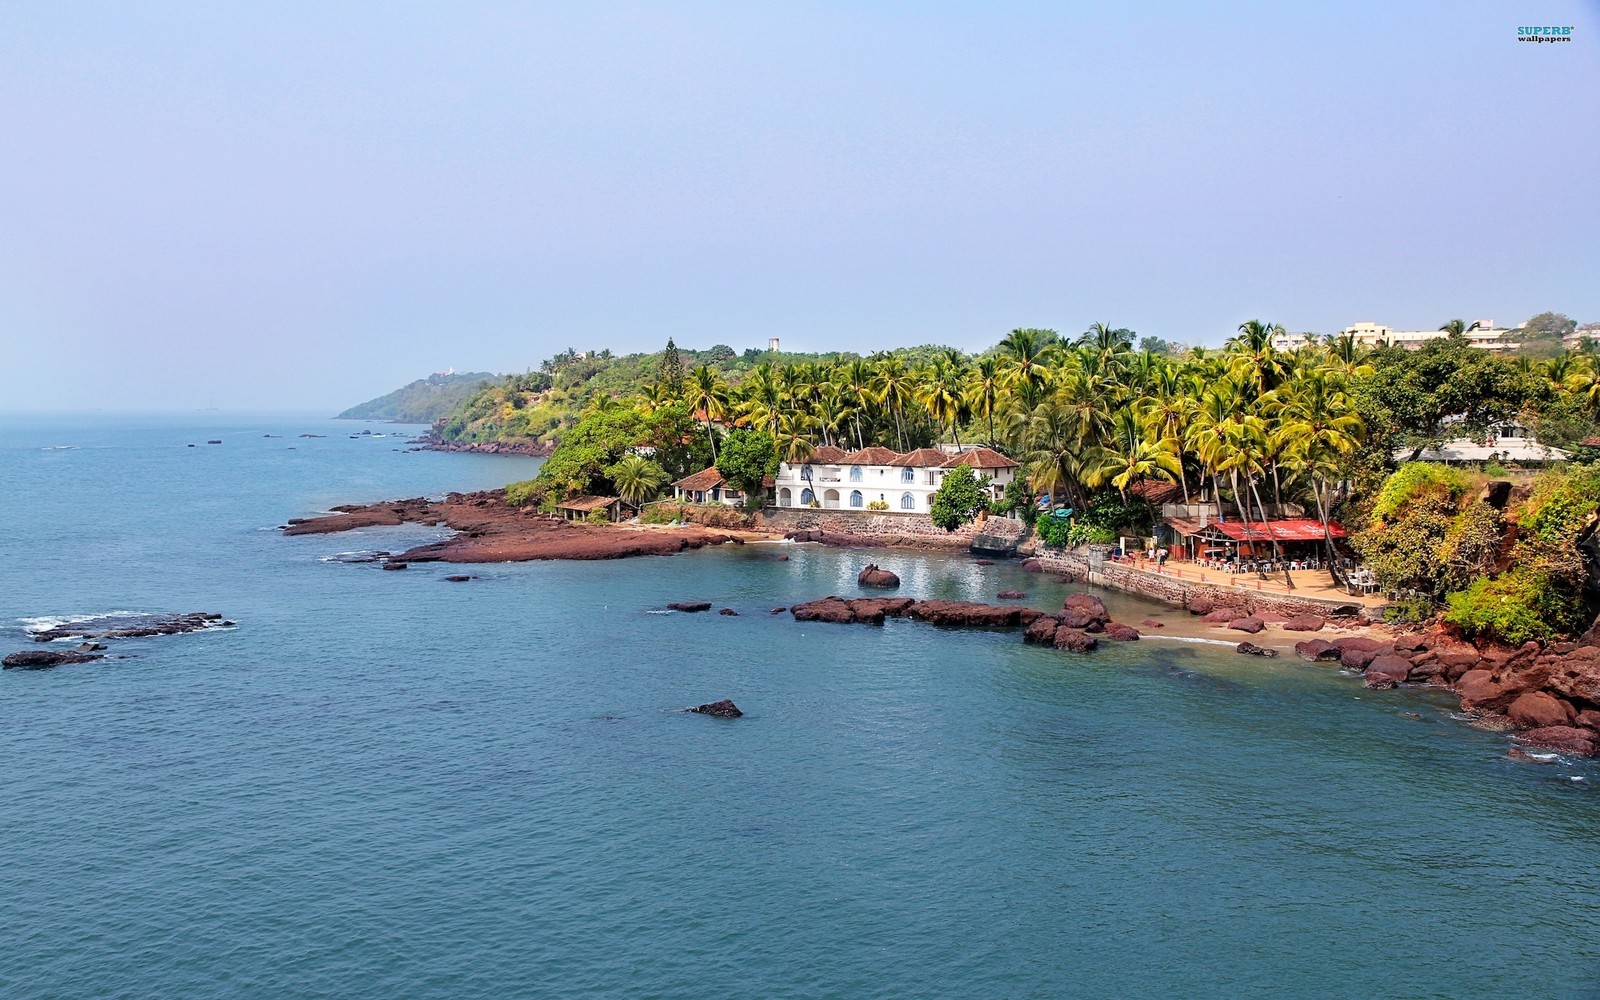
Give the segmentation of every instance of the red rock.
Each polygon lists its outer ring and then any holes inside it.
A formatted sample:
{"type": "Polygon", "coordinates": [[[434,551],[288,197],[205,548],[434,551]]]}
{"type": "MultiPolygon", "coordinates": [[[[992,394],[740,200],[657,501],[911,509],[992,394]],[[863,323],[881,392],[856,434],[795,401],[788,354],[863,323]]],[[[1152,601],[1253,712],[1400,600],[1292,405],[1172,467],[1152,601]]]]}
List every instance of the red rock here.
{"type": "Polygon", "coordinates": [[[897,575],[889,571],[881,569],[875,564],[869,564],[858,575],[858,586],[886,589],[898,588],[901,581],[897,575]]]}
{"type": "MultiPolygon", "coordinates": [[[[1393,653],[1392,647],[1380,645],[1374,648],[1358,645],[1341,646],[1341,664],[1349,669],[1358,670],[1364,670],[1376,658],[1383,655],[1389,655],[1393,653]]],[[[1339,645],[1342,639],[1334,644],[1339,645]]]]}
{"type": "Polygon", "coordinates": [[[1090,594],[1080,593],[1075,593],[1067,596],[1063,605],[1064,609],[1077,609],[1103,621],[1109,621],[1111,616],[1103,602],[1099,597],[1090,594]]]}
{"type": "Polygon", "coordinates": [[[734,609],[725,607],[719,610],[719,615],[724,616],[737,616],[740,614],[734,609]]]}
{"type": "Polygon", "coordinates": [[[1121,623],[1112,622],[1105,625],[1104,634],[1107,639],[1119,641],[1129,641],[1138,640],[1142,634],[1134,627],[1121,623]]]}
{"type": "Polygon", "coordinates": [[[1278,612],[1267,609],[1258,609],[1251,612],[1251,616],[1258,618],[1265,623],[1282,623],[1288,620],[1288,616],[1282,614],[1278,612]]]}
{"type": "Polygon", "coordinates": [[[1164,628],[1166,623],[1150,618],[1146,618],[1140,623],[1145,626],[1152,628],[1164,628]]]}
{"type": "Polygon", "coordinates": [[[1548,686],[1555,693],[1574,700],[1600,705],[1600,662],[1583,655],[1590,646],[1570,654],[1551,666],[1548,686]]]}
{"type": "Polygon", "coordinates": [[[1367,667],[1365,673],[1368,679],[1378,676],[1388,677],[1397,683],[1404,682],[1412,670],[1412,664],[1408,659],[1393,654],[1375,656],[1367,667]]]}
{"type": "Polygon", "coordinates": [[[1042,565],[1038,559],[1030,558],[1022,561],[1020,568],[1026,572],[1037,573],[1042,573],[1043,569],[1042,565]]]}
{"type": "Polygon", "coordinates": [[[1235,647],[1237,652],[1243,654],[1252,655],[1270,658],[1277,656],[1277,651],[1257,645],[1246,641],[1240,643],[1235,647]]]}
{"type": "Polygon", "coordinates": [[[815,621],[840,624],[846,624],[856,621],[855,614],[849,603],[835,596],[831,596],[817,600],[795,605],[789,610],[796,621],[815,621]]]}
{"type": "Polygon", "coordinates": [[[1573,720],[1575,713],[1570,705],[1543,691],[1532,691],[1519,696],[1507,707],[1507,715],[1519,729],[1537,729],[1556,726],[1566,726],[1573,720]]]}
{"type": "Polygon", "coordinates": [[[1014,606],[994,606],[973,602],[935,599],[915,602],[907,612],[912,618],[947,627],[995,627],[1016,626],[1021,624],[1021,609],[1014,606]]]}
{"type": "Polygon", "coordinates": [[[1340,656],[1339,648],[1327,640],[1319,639],[1299,641],[1295,646],[1295,652],[1302,658],[1313,662],[1338,660],[1340,656]]]}
{"type": "Polygon", "coordinates": [[[1312,614],[1301,614],[1292,617],[1283,622],[1282,629],[1289,631],[1319,631],[1325,626],[1325,621],[1322,617],[1312,614]]]}
{"type": "Polygon", "coordinates": [[[1052,645],[1060,622],[1057,617],[1046,615],[1042,615],[1026,627],[1023,638],[1024,642],[1045,645],[1052,645]]]}
{"type": "Polygon", "coordinates": [[[1188,603],[1188,609],[1192,614],[1201,615],[1207,615],[1216,609],[1216,602],[1212,597],[1202,594],[1191,599],[1188,603]]]}
{"type": "Polygon", "coordinates": [[[1562,725],[1558,725],[1529,730],[1518,735],[1516,739],[1525,745],[1540,747],[1582,756],[1591,756],[1595,753],[1596,745],[1595,734],[1588,730],[1562,725]]]}
{"type": "Polygon", "coordinates": [[[1501,712],[1526,691],[1513,680],[1494,673],[1486,669],[1475,669],[1465,673],[1455,685],[1455,689],[1465,709],[1484,712],[1501,712]]]}
{"type": "Polygon", "coordinates": [[[1066,627],[1057,628],[1053,641],[1054,648],[1074,652],[1086,652],[1093,651],[1098,645],[1096,638],[1079,630],[1066,627]]]}
{"type": "Polygon", "coordinates": [[[1265,623],[1258,617],[1250,616],[1227,622],[1227,628],[1252,634],[1256,634],[1262,631],[1265,623]]]}
{"type": "Polygon", "coordinates": [[[399,571],[408,569],[408,563],[400,561],[390,560],[382,564],[381,569],[387,571],[399,571]]]}
{"type": "Polygon", "coordinates": [[[1364,680],[1364,686],[1369,689],[1378,690],[1391,690],[1398,686],[1396,680],[1391,676],[1383,674],[1367,674],[1364,680]]]}
{"type": "Polygon", "coordinates": [[[1584,727],[1592,729],[1600,730],[1600,711],[1592,709],[1585,709],[1577,713],[1575,724],[1584,727]]]}

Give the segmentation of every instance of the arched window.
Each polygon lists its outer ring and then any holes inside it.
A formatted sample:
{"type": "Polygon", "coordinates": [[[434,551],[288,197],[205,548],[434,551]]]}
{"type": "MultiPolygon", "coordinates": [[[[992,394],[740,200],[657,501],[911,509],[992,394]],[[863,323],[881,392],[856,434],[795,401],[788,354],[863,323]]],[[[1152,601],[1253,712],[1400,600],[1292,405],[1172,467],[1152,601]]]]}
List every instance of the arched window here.
{"type": "Polygon", "coordinates": [[[801,491],[801,504],[804,506],[808,506],[814,502],[814,496],[812,490],[808,488],[801,491]]]}
{"type": "Polygon", "coordinates": [[[914,483],[915,479],[915,470],[910,466],[902,468],[901,478],[903,483],[914,483]]]}
{"type": "Polygon", "coordinates": [[[802,469],[801,480],[808,481],[813,478],[813,472],[811,464],[805,464],[802,469]]]}
{"type": "Polygon", "coordinates": [[[850,472],[850,481],[854,482],[858,482],[862,481],[862,469],[858,466],[852,466],[850,472]]]}
{"type": "Polygon", "coordinates": [[[915,499],[912,493],[907,492],[902,494],[900,501],[901,510],[915,510],[915,499]]]}
{"type": "Polygon", "coordinates": [[[787,507],[792,505],[792,495],[790,489],[786,488],[781,488],[778,493],[779,506],[787,507]]]}
{"type": "Polygon", "coordinates": [[[855,490],[850,493],[849,502],[850,506],[854,508],[859,508],[863,506],[863,495],[860,490],[855,490]]]}

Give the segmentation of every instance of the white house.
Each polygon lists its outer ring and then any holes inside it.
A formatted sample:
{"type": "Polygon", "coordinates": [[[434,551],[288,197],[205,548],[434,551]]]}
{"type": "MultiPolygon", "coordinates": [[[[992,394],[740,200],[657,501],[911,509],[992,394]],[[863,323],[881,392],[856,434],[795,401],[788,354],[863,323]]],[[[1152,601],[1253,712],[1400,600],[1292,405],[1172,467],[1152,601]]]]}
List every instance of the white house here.
{"type": "Polygon", "coordinates": [[[836,448],[818,448],[806,463],[780,463],[775,480],[778,507],[806,507],[815,502],[825,509],[866,510],[876,502],[891,511],[928,513],[932,495],[937,491],[949,470],[963,464],[971,466],[977,474],[991,476],[994,499],[999,499],[1004,487],[1016,477],[1019,464],[988,448],[969,448],[955,454],[930,447],[901,454],[879,446],[848,453],[836,448]]]}
{"type": "MultiPolygon", "coordinates": [[[[1508,423],[1491,426],[1487,439],[1482,441],[1469,438],[1460,438],[1443,441],[1438,447],[1424,450],[1419,456],[1420,461],[1450,463],[1479,463],[1491,461],[1510,462],[1523,465],[1539,465],[1568,459],[1570,454],[1562,449],[1540,444],[1532,434],[1520,426],[1508,423]]],[[[1395,458],[1400,461],[1409,458],[1410,449],[1396,449],[1395,458]]]]}
{"type": "Polygon", "coordinates": [[[674,499],[687,503],[721,503],[731,505],[743,504],[743,494],[728,484],[717,468],[712,466],[673,483],[674,499]]]}

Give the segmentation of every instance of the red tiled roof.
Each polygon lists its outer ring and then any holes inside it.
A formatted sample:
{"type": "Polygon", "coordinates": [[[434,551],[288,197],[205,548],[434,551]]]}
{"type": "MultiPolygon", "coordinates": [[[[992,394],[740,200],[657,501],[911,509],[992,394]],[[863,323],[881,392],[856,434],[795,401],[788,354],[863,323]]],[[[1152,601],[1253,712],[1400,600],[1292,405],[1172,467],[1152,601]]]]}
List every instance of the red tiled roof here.
{"type": "Polygon", "coordinates": [[[1006,469],[1020,467],[1018,463],[991,449],[983,447],[977,447],[950,457],[942,466],[952,468],[958,465],[967,465],[975,469],[1006,469]]]}
{"type": "Polygon", "coordinates": [[[702,491],[711,489],[725,482],[723,477],[717,467],[713,466],[693,474],[673,483],[673,487],[689,491],[702,491]]]}
{"type": "Polygon", "coordinates": [[[842,461],[851,465],[886,466],[892,464],[899,455],[891,449],[877,446],[872,446],[857,451],[845,456],[842,461]]]}
{"type": "MultiPolygon", "coordinates": [[[[1274,538],[1279,541],[1320,541],[1324,536],[1322,523],[1315,519],[1305,518],[1276,520],[1267,522],[1251,521],[1248,527],[1240,520],[1213,521],[1203,527],[1196,519],[1170,518],[1165,521],[1182,535],[1194,535],[1206,530],[1214,531],[1240,541],[1269,541],[1274,538]]],[[[1330,521],[1327,532],[1334,538],[1346,538],[1346,531],[1340,522],[1330,521]]]]}
{"type": "Polygon", "coordinates": [[[934,468],[943,466],[949,456],[935,448],[923,448],[901,455],[887,464],[898,467],[934,468]]]}
{"type": "Polygon", "coordinates": [[[1159,504],[1176,502],[1182,495],[1181,487],[1178,483],[1152,479],[1145,479],[1128,486],[1128,492],[1141,497],[1151,504],[1159,504]]]}
{"type": "Polygon", "coordinates": [[[847,454],[843,449],[833,446],[824,446],[815,449],[807,461],[816,464],[839,464],[846,460],[847,454]]]}
{"type": "Polygon", "coordinates": [[[558,509],[578,511],[587,513],[592,511],[606,508],[618,502],[619,497],[581,496],[569,499],[557,505],[558,509]]]}

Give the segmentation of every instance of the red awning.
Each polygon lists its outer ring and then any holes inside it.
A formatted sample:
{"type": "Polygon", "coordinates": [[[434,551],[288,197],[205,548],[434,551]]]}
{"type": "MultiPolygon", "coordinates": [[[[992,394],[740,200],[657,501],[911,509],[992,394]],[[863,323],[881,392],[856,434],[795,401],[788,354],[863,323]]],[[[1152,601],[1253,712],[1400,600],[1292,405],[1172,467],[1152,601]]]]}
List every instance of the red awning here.
{"type": "MultiPolygon", "coordinates": [[[[1233,539],[1243,541],[1320,541],[1325,537],[1322,523],[1316,519],[1300,518],[1265,522],[1251,521],[1247,528],[1244,522],[1235,520],[1213,523],[1209,526],[1233,539]]],[[[1328,533],[1334,538],[1343,538],[1347,534],[1339,522],[1329,522],[1328,533]]]]}

